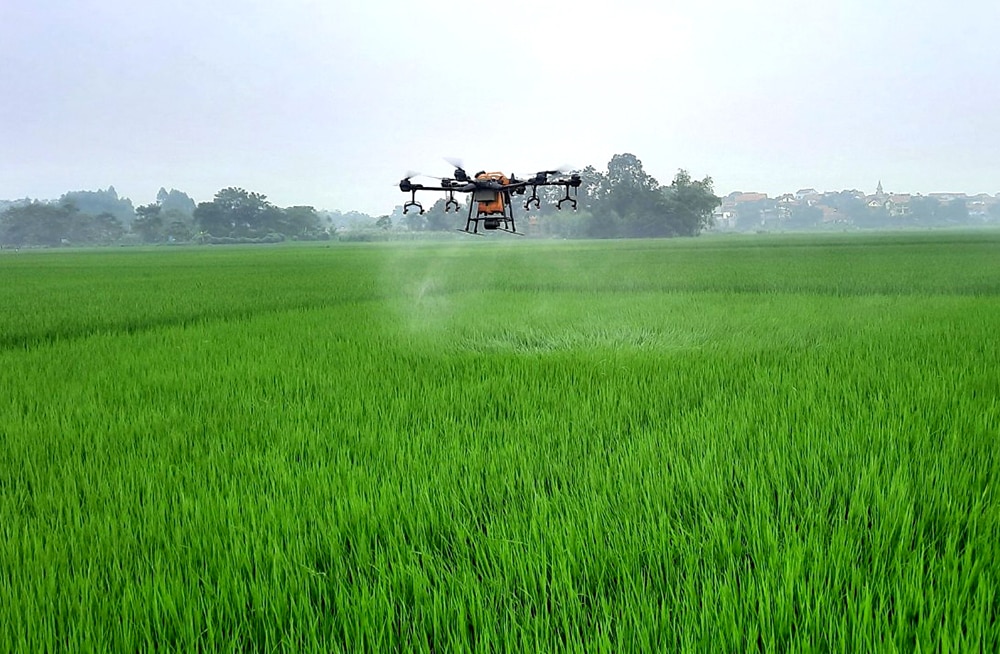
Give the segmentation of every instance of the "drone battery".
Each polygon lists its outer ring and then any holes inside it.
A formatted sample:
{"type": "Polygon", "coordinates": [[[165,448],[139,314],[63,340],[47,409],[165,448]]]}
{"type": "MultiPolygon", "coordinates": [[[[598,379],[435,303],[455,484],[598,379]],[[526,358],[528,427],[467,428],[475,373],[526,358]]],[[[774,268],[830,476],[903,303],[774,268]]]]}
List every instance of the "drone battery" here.
{"type": "Polygon", "coordinates": [[[473,194],[473,199],[478,202],[491,202],[496,200],[496,191],[488,189],[476,189],[473,194]]]}

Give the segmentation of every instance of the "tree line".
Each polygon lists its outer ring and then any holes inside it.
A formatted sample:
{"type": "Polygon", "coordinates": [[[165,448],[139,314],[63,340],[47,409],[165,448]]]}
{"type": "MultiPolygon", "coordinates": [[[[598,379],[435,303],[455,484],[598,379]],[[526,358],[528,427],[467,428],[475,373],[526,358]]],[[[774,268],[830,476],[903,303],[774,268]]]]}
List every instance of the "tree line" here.
{"type": "Polygon", "coordinates": [[[329,238],[329,233],[315,208],[307,206],[280,208],[272,204],[264,195],[233,187],[220,190],[211,202],[196,203],[182,191],[160,189],[156,202],[134,208],[129,198],[120,198],[112,186],[106,190],[65,193],[57,202],[32,201],[10,204],[0,215],[0,245],[15,246],[105,245],[126,242],[149,243],[180,243],[275,242],[287,239],[311,240],[329,238]]]}
{"type": "MultiPolygon", "coordinates": [[[[92,244],[198,242],[202,243],[275,242],[287,239],[304,240],[328,239],[336,231],[329,214],[323,215],[311,206],[277,207],[262,194],[233,186],[218,191],[211,202],[196,203],[182,191],[160,189],[155,202],[137,207],[110,187],[105,190],[66,193],[56,202],[33,201],[10,204],[0,214],[0,244],[11,246],[48,246],[92,244]]],[[[713,192],[711,177],[694,181],[686,171],[680,170],[669,185],[662,185],[644,170],[641,162],[634,154],[616,154],[603,172],[589,166],[580,172],[584,182],[577,197],[579,210],[558,212],[554,206],[565,190],[557,186],[537,189],[543,205],[529,214],[517,208],[519,221],[528,219],[537,234],[554,236],[602,238],[633,237],[695,236],[711,224],[712,212],[722,202],[713,192]]],[[[443,197],[423,214],[397,212],[374,219],[355,212],[346,213],[355,227],[366,222],[369,230],[388,233],[392,229],[415,232],[453,230],[462,219],[446,212],[443,197]]]]}

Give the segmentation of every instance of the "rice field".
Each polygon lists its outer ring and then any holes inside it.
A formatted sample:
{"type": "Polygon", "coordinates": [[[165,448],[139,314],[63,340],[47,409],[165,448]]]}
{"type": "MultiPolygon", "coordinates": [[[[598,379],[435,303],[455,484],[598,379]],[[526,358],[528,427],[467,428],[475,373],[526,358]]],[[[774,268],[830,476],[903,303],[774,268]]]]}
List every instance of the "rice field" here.
{"type": "Polygon", "coordinates": [[[452,242],[0,252],[0,651],[618,652],[623,651],[1000,651],[1000,232],[923,234],[727,237],[656,241],[579,242],[473,239],[452,242]]]}

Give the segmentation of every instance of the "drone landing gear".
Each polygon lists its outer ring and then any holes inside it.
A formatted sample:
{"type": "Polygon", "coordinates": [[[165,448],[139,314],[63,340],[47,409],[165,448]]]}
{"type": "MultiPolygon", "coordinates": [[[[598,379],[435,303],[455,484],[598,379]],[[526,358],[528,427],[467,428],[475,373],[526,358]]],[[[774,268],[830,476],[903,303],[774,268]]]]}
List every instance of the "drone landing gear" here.
{"type": "Polygon", "coordinates": [[[425,213],[424,209],[420,202],[416,201],[415,196],[417,188],[413,188],[411,191],[411,200],[404,203],[403,208],[403,215],[407,214],[410,207],[416,207],[421,215],[425,213]]]}
{"type": "Polygon", "coordinates": [[[571,197],[570,192],[571,186],[565,186],[565,193],[564,197],[557,201],[557,210],[561,210],[563,202],[570,202],[573,210],[577,210],[577,200],[573,197],[571,197]]]}
{"type": "Polygon", "coordinates": [[[512,221],[502,219],[482,218],[474,218],[469,221],[464,229],[458,229],[458,231],[472,235],[484,236],[484,233],[479,232],[479,223],[482,222],[483,229],[487,231],[499,231],[519,236],[525,236],[522,232],[517,231],[515,226],[512,221]]]}
{"type": "Polygon", "coordinates": [[[529,211],[532,205],[533,204],[536,209],[540,209],[540,200],[537,195],[537,186],[532,186],[532,195],[524,203],[524,207],[525,211],[529,211]]]}

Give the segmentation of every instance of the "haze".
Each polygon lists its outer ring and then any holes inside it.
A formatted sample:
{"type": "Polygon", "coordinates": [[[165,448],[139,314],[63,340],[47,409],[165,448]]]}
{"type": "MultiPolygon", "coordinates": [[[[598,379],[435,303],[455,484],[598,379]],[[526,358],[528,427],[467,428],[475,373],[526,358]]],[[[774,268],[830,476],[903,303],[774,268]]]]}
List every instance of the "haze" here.
{"type": "Polygon", "coordinates": [[[407,170],[446,175],[445,156],[463,158],[467,166],[525,173],[562,164],[603,167],[614,153],[633,152],[662,183],[683,166],[698,178],[711,174],[720,195],[738,189],[776,194],[801,188],[873,190],[878,179],[895,192],[1000,192],[1000,41],[996,37],[1000,5],[982,0],[946,3],[913,1],[802,3],[789,0],[599,3],[510,1],[502,4],[437,2],[179,1],[153,3],[3,0],[0,14],[0,198],[56,198],[66,191],[114,187],[138,205],[153,201],[159,187],[177,188],[204,202],[225,186],[238,186],[266,194],[273,203],[382,214],[403,200],[395,184],[407,170]]]}

